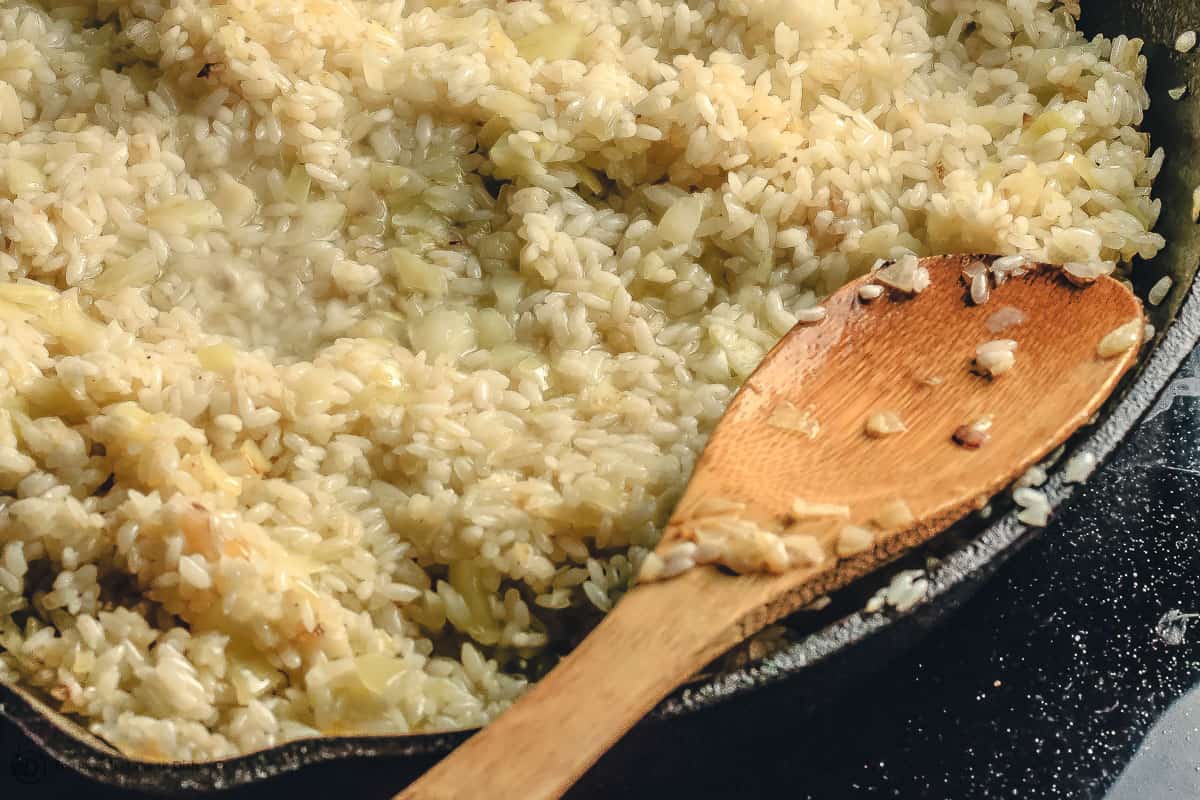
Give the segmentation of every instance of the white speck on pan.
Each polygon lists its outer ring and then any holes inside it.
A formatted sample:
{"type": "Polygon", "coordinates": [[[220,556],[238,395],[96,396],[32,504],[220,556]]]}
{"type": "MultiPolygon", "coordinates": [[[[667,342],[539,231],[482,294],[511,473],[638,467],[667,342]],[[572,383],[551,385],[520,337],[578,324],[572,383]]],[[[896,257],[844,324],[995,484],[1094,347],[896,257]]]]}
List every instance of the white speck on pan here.
{"type": "Polygon", "coordinates": [[[1170,646],[1179,646],[1185,644],[1187,640],[1188,629],[1192,620],[1198,618],[1200,614],[1183,612],[1177,609],[1172,609],[1162,615],[1155,625],[1155,633],[1162,642],[1170,646]]]}
{"type": "Polygon", "coordinates": [[[1144,332],[1142,320],[1134,319],[1116,328],[1101,339],[1097,346],[1097,354],[1103,358],[1110,358],[1129,350],[1137,344],[1144,332]]]}

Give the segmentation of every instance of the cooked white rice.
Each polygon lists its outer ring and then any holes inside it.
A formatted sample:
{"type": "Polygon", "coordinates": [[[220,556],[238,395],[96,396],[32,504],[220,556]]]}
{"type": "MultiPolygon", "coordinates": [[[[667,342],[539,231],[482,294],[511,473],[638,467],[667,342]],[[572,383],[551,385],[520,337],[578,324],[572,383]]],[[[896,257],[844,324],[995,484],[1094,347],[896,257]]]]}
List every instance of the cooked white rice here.
{"type": "Polygon", "coordinates": [[[1066,9],[1048,0],[776,0],[695,4],[667,0],[383,1],[148,0],[102,3],[0,1],[0,621],[0,678],[39,689],[124,752],[149,759],[207,759],[321,733],[430,731],[484,724],[523,690],[529,665],[559,631],[614,603],[667,516],[706,437],[738,384],[797,319],[816,320],[818,298],[881,260],[952,251],[1019,253],[1051,262],[1120,262],[1161,249],[1150,186],[1163,161],[1137,129],[1148,101],[1138,40],[1083,39],[1066,9]]]}
{"type": "Polygon", "coordinates": [[[1014,500],[1020,509],[1017,515],[1018,520],[1028,525],[1036,527],[1043,527],[1047,525],[1052,511],[1049,501],[1044,492],[1032,488],[1025,487],[1014,489],[1013,494],[1014,500]]]}
{"type": "Polygon", "coordinates": [[[900,612],[909,610],[921,601],[928,591],[930,584],[924,569],[910,569],[897,572],[888,584],[880,588],[867,602],[864,607],[864,612],[869,614],[877,612],[890,606],[900,612]]]}
{"type": "Polygon", "coordinates": [[[1083,483],[1091,474],[1097,464],[1096,456],[1092,453],[1087,451],[1081,451],[1070,459],[1063,471],[1064,481],[1068,483],[1083,483]]]}
{"type": "Polygon", "coordinates": [[[1010,339],[996,339],[983,343],[977,347],[975,360],[976,370],[982,374],[993,377],[997,377],[1011,370],[1015,364],[1017,341],[1010,339]]]}
{"type": "Polygon", "coordinates": [[[1173,280],[1171,276],[1163,276],[1152,286],[1148,293],[1147,299],[1151,306],[1159,306],[1170,291],[1173,284],[1173,280]]]}

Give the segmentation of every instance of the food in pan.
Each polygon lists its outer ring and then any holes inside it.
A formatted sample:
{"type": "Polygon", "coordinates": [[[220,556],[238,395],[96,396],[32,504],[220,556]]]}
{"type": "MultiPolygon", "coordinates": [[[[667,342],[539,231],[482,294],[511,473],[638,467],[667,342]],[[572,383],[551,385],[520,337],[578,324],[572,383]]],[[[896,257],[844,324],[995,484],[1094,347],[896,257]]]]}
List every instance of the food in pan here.
{"type": "Polygon", "coordinates": [[[770,346],[798,321],[821,325],[819,298],[883,260],[899,282],[914,253],[991,252],[1108,270],[1162,248],[1150,186],[1164,159],[1138,128],[1148,103],[1139,41],[1078,34],[1070,5],[1040,0],[760,0],[712,4],[643,0],[296,0],[121,0],[114,2],[0,0],[0,679],[36,690],[122,752],[141,759],[216,759],[304,736],[432,731],[486,724],[623,591],[647,554],[724,404],[770,346]]]}

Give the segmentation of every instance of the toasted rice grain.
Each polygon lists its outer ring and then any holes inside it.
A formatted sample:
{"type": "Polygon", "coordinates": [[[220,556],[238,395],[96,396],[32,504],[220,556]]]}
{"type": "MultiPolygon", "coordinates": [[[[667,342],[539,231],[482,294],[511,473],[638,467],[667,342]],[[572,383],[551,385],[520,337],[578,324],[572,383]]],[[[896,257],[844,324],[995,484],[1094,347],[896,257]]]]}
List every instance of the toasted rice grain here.
{"type": "Polygon", "coordinates": [[[1109,358],[1120,354],[1137,345],[1144,333],[1144,325],[1140,320],[1134,319],[1120,326],[1104,336],[1097,346],[1098,355],[1103,358],[1109,358]]]}
{"type": "Polygon", "coordinates": [[[1015,364],[1015,351],[1017,347],[1017,341],[1009,339],[998,339],[989,341],[977,347],[975,359],[976,370],[982,374],[994,377],[1001,375],[1010,370],[1015,364]]]}
{"type": "Polygon", "coordinates": [[[1173,280],[1171,276],[1162,276],[1151,288],[1148,293],[1147,298],[1148,302],[1153,306],[1158,306],[1165,298],[1169,292],[1173,284],[1173,280]]]}

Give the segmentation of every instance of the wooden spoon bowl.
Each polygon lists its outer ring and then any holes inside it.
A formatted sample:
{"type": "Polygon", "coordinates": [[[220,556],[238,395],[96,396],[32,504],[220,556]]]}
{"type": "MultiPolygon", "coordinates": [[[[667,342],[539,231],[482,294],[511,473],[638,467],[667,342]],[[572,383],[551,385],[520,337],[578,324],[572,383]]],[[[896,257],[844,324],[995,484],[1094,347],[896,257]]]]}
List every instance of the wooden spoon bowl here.
{"type": "Polygon", "coordinates": [[[1069,283],[1058,268],[1041,264],[993,289],[989,302],[973,306],[961,271],[974,261],[992,257],[954,256],[922,259],[934,283],[915,297],[893,293],[865,302],[857,290],[876,278],[868,274],[827,299],[825,321],[796,327],[778,343],[732,401],[705,449],[655,553],[668,562],[682,540],[695,537],[695,515],[718,499],[736,517],[776,536],[811,536],[826,557],[776,574],[731,575],[712,566],[696,567],[671,580],[635,586],[576,650],[505,713],[397,797],[401,800],[429,800],[485,796],[494,800],[557,798],[628,728],[689,676],[762,627],[884,564],[976,509],[1064,441],[1093,416],[1137,356],[1142,306],[1126,287],[1107,276],[1082,289],[1069,283]],[[1016,365],[1007,373],[989,378],[972,370],[977,345],[1000,338],[1017,340],[1016,365]],[[1114,328],[1137,321],[1136,345],[1106,358],[1097,346],[1114,328]],[[894,412],[908,430],[878,439],[866,434],[867,418],[878,411],[894,412]],[[797,514],[796,500],[848,507],[834,526],[797,514]],[[850,555],[839,554],[838,536],[846,523],[872,532],[871,545],[850,555]],[[976,448],[955,441],[956,429],[988,416],[989,440],[976,448]],[[912,516],[880,513],[900,499],[912,516]],[[1024,321],[997,331],[997,320],[1016,316],[1024,321]]]}

